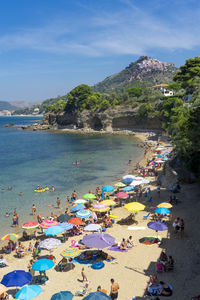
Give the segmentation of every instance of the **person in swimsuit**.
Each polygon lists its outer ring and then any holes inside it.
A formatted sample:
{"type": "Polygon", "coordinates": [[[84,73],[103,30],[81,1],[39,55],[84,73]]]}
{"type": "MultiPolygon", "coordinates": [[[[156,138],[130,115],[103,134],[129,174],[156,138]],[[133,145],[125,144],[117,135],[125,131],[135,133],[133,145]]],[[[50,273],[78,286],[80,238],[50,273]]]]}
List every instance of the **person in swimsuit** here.
{"type": "Polygon", "coordinates": [[[32,215],[36,215],[36,207],[34,203],[32,206],[32,215]]]}
{"type": "Polygon", "coordinates": [[[118,296],[119,284],[114,281],[114,279],[111,279],[111,289],[110,296],[111,300],[114,300],[118,298],[118,296]]]}
{"type": "Polygon", "coordinates": [[[77,194],[75,190],[72,192],[72,198],[75,202],[77,195],[77,194]]]}
{"type": "Polygon", "coordinates": [[[87,282],[88,281],[84,271],[84,268],[82,268],[81,274],[82,278],[82,282],[86,281],[87,282]]]}
{"type": "Polygon", "coordinates": [[[60,207],[61,201],[59,197],[57,197],[57,202],[56,200],[58,209],[60,209],[60,207]]]}
{"type": "Polygon", "coordinates": [[[17,217],[14,213],[12,220],[13,220],[13,226],[16,227],[17,225],[17,217]]]}
{"type": "Polygon", "coordinates": [[[162,285],[162,290],[160,294],[160,295],[167,296],[171,296],[172,294],[172,289],[169,287],[170,286],[162,281],[160,281],[161,287],[162,285]]]}
{"type": "Polygon", "coordinates": [[[184,221],[182,218],[180,221],[180,231],[181,237],[183,237],[184,231],[184,221]]]}

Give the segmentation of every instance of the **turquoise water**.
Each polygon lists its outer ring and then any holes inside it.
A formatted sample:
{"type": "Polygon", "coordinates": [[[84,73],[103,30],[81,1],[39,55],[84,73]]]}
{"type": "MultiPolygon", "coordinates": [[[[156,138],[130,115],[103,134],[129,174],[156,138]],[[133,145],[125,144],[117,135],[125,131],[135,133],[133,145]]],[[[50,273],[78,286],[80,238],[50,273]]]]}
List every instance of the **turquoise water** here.
{"type": "Polygon", "coordinates": [[[88,135],[76,135],[61,133],[55,133],[43,131],[24,131],[16,127],[2,127],[7,123],[19,124],[33,123],[40,118],[36,117],[0,117],[0,190],[5,189],[4,193],[0,192],[0,201],[1,205],[0,216],[0,234],[14,231],[11,226],[12,220],[12,215],[8,218],[4,217],[6,212],[12,213],[13,209],[16,208],[19,215],[20,226],[25,221],[34,219],[30,214],[33,203],[37,206],[37,211],[46,216],[52,211],[56,212],[56,198],[58,195],[61,199],[61,205],[64,209],[67,205],[66,196],[71,196],[72,190],[76,190],[79,198],[91,188],[94,190],[98,186],[110,183],[116,179],[120,179],[121,174],[127,169],[127,164],[130,154],[135,162],[142,156],[141,149],[137,147],[138,140],[132,137],[127,136],[97,135],[92,134],[88,135]],[[43,187],[48,186],[55,186],[55,192],[33,193],[38,184],[43,187]],[[72,165],[77,160],[83,162],[78,166],[72,165]],[[7,189],[10,184],[13,188],[11,192],[7,189]],[[23,192],[23,196],[19,196],[19,192],[23,192]]]}

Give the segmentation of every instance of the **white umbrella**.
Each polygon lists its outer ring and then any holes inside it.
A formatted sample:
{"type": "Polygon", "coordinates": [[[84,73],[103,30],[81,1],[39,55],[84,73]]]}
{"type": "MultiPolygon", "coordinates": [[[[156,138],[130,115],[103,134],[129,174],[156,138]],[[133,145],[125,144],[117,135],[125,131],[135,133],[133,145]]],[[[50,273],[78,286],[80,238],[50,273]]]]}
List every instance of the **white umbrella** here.
{"type": "Polygon", "coordinates": [[[50,238],[46,239],[42,241],[39,243],[39,247],[42,248],[49,250],[56,248],[61,245],[61,241],[57,239],[53,238],[50,238]]]}
{"type": "Polygon", "coordinates": [[[135,176],[133,175],[126,175],[121,178],[125,179],[130,178],[135,179],[135,176]]]}
{"type": "Polygon", "coordinates": [[[137,181],[133,181],[130,185],[130,186],[134,186],[132,187],[143,184],[143,181],[141,180],[139,181],[138,179],[137,181]]]}
{"type": "Polygon", "coordinates": [[[79,204],[83,204],[89,202],[87,200],[83,199],[78,199],[74,201],[74,203],[79,204]]]}
{"type": "Polygon", "coordinates": [[[85,228],[84,226],[84,231],[97,231],[101,229],[101,226],[98,224],[91,224],[87,225],[85,228]]]}

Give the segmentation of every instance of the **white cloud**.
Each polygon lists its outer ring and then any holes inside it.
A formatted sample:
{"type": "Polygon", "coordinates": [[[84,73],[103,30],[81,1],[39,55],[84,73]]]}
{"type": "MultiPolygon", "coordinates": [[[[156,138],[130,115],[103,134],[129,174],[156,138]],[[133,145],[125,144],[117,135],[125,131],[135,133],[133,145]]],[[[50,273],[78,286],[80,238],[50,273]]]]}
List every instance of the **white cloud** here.
{"type": "Polygon", "coordinates": [[[119,55],[128,54],[138,55],[146,53],[151,49],[162,48],[166,50],[187,49],[192,49],[200,45],[200,37],[199,32],[200,28],[199,21],[199,11],[197,10],[193,13],[189,10],[184,10],[182,14],[177,17],[177,12],[166,14],[155,15],[150,11],[138,7],[129,0],[120,0],[124,5],[123,9],[111,12],[96,12],[86,19],[76,20],[76,26],[69,22],[63,21],[52,21],[50,25],[44,27],[31,29],[20,29],[16,32],[0,36],[0,51],[6,51],[14,49],[27,49],[58,54],[58,55],[75,54],[80,54],[90,56],[103,56],[115,54],[119,55]]]}

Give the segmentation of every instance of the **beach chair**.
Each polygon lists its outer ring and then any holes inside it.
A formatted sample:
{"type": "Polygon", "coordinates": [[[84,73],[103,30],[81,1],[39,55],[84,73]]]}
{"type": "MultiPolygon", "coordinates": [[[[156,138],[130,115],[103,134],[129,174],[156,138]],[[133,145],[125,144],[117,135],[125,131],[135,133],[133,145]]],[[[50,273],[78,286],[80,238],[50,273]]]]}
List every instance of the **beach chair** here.
{"type": "Polygon", "coordinates": [[[75,292],[75,296],[85,296],[89,291],[89,282],[85,282],[87,283],[83,286],[81,286],[81,289],[79,291],[75,292]]]}
{"type": "Polygon", "coordinates": [[[149,213],[145,216],[143,216],[143,219],[148,219],[148,217],[149,217],[151,213],[149,213]]]}

